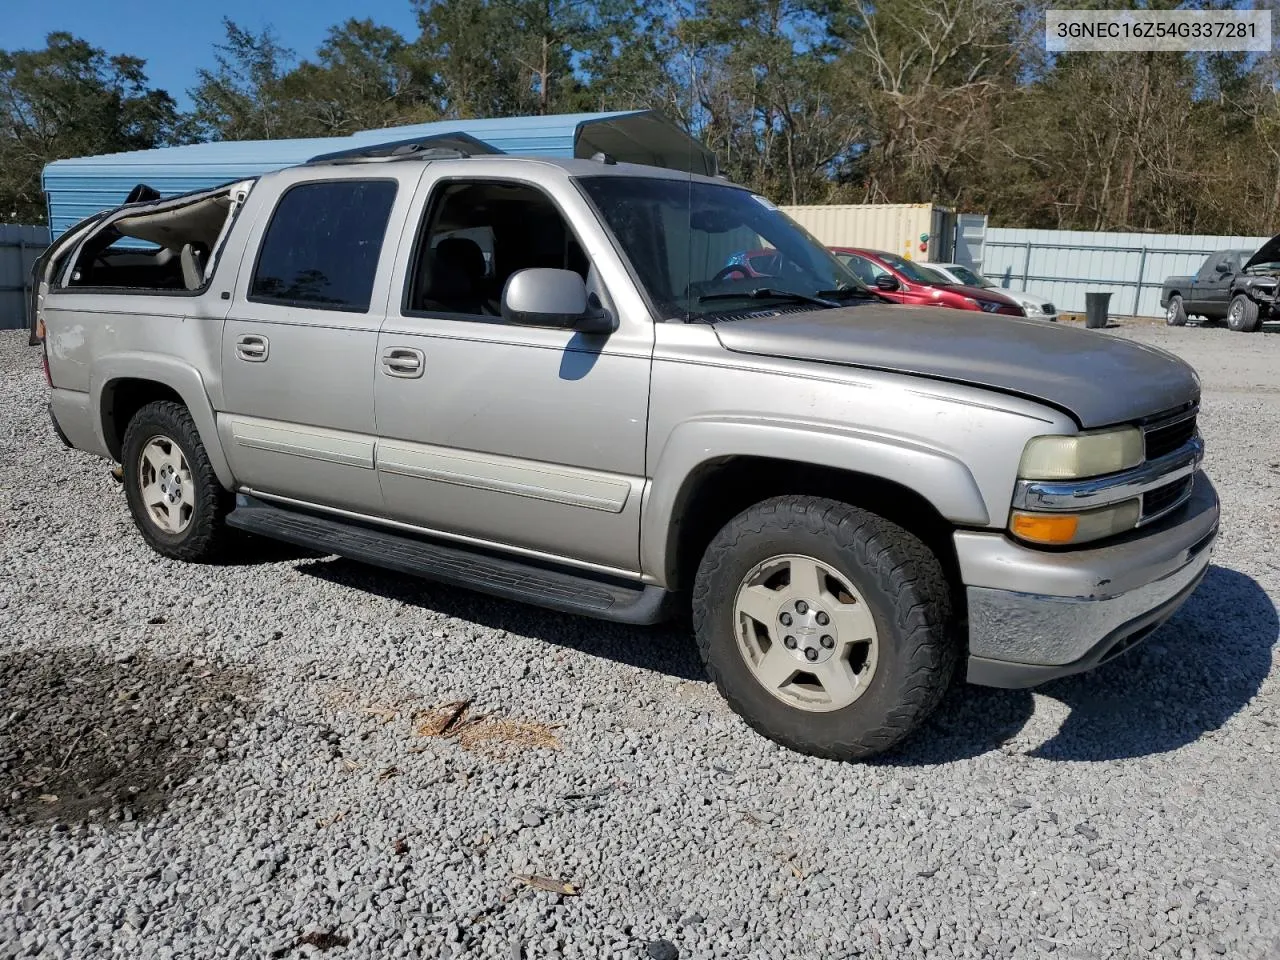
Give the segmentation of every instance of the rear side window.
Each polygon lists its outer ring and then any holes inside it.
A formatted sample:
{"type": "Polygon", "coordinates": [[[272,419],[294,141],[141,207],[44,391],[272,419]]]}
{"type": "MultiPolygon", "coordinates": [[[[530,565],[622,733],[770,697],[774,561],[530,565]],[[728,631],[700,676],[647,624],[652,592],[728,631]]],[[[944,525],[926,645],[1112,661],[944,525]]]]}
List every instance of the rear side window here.
{"type": "Polygon", "coordinates": [[[366,312],[370,306],[375,275],[397,187],[396,181],[338,180],[300,184],[290,188],[280,200],[265,233],[249,291],[250,300],[349,312],[366,312]]]}

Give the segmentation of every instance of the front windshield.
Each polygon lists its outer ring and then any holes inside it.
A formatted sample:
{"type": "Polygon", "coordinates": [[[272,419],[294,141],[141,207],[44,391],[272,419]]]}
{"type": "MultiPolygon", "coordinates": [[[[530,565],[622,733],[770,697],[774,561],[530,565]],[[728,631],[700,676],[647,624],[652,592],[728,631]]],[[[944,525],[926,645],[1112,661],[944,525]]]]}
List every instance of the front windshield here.
{"type": "Polygon", "coordinates": [[[955,277],[958,282],[965,285],[976,287],[994,287],[993,283],[975,272],[961,265],[951,265],[946,269],[950,274],[955,277]]]}
{"type": "Polygon", "coordinates": [[[881,253],[877,254],[880,259],[911,281],[927,285],[949,284],[951,281],[943,275],[915,262],[891,253],[881,253]]]}
{"type": "Polygon", "coordinates": [[[837,300],[871,296],[848,269],[836,260],[822,245],[768,201],[737,187],[686,180],[617,176],[584,177],[578,181],[604,219],[663,319],[686,318],[761,308],[761,300],[773,305],[796,303],[809,308],[828,306],[837,300]]]}

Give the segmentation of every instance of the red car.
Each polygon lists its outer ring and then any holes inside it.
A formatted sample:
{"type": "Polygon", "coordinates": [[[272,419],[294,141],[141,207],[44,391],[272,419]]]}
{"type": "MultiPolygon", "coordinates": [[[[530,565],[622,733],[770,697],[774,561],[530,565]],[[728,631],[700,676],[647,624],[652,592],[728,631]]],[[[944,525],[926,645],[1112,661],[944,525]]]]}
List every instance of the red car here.
{"type": "Polygon", "coordinates": [[[940,306],[1022,317],[1026,314],[1014,300],[990,289],[953,284],[945,277],[920,264],[891,253],[847,247],[830,247],[831,253],[869,287],[876,289],[887,298],[903,304],[940,306]]]}

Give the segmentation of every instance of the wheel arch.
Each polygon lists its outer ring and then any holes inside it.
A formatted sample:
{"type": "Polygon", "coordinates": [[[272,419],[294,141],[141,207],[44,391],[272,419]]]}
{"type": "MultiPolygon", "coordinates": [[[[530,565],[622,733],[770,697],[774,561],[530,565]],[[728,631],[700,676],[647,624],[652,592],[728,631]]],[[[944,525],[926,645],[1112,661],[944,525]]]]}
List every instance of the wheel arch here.
{"type": "Polygon", "coordinates": [[[939,452],[910,445],[840,433],[821,433],[755,424],[688,424],[679,427],[664,451],[647,494],[642,517],[641,569],[672,589],[686,589],[707,544],[724,523],[750,505],[775,495],[798,494],[829,497],[878,513],[922,538],[958,578],[952,535],[957,525],[982,526],[988,523],[987,510],[976,482],[964,464],[939,452]]]}
{"type": "Polygon", "coordinates": [[[180,403],[188,409],[218,480],[226,489],[234,489],[234,479],[217,434],[215,417],[202,377],[196,368],[175,358],[142,354],[118,354],[95,361],[90,387],[93,409],[97,411],[96,427],[101,444],[113,459],[120,460],[124,434],[130,419],[147,403],[166,400],[180,403]]]}
{"type": "Polygon", "coordinates": [[[1240,332],[1256,332],[1261,328],[1262,320],[1265,311],[1269,311],[1270,306],[1267,302],[1255,297],[1248,287],[1240,287],[1232,293],[1227,305],[1226,314],[1227,324],[1230,329],[1240,332]],[[1232,314],[1237,301],[1241,301],[1241,323],[1237,326],[1232,326],[1232,314]]]}

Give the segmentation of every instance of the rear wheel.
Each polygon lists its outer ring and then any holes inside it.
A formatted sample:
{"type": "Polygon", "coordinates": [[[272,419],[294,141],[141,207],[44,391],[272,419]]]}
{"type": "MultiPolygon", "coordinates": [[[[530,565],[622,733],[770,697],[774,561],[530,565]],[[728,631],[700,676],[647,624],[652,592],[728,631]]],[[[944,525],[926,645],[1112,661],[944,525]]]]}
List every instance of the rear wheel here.
{"type": "Polygon", "coordinates": [[[1187,318],[1182,297],[1176,294],[1170,297],[1166,310],[1165,320],[1167,325],[1172,326],[1184,326],[1187,322],[1187,318]]]}
{"type": "Polygon", "coordinates": [[[167,557],[189,561],[204,561],[216,558],[229,531],[222,524],[232,498],[219,484],[190,413],[182,404],[166,401],[144,405],[127,425],[122,447],[122,463],[126,498],[135,523],[152,548],[167,557]]]}
{"type": "Polygon", "coordinates": [[[728,522],[705,551],[694,585],[693,614],[699,648],[708,670],[726,700],[756,731],[796,751],[832,759],[859,760],[889,749],[906,737],[937,704],[951,679],[958,651],[949,631],[951,611],[948,584],[936,556],[915,536],[875,514],[830,499],[792,496],[763,501],[728,522]]]}
{"type": "Polygon", "coordinates": [[[1261,324],[1258,305],[1245,295],[1239,294],[1232,299],[1228,309],[1227,318],[1227,325],[1232,331],[1241,332],[1255,332],[1259,329],[1261,324]]]}

